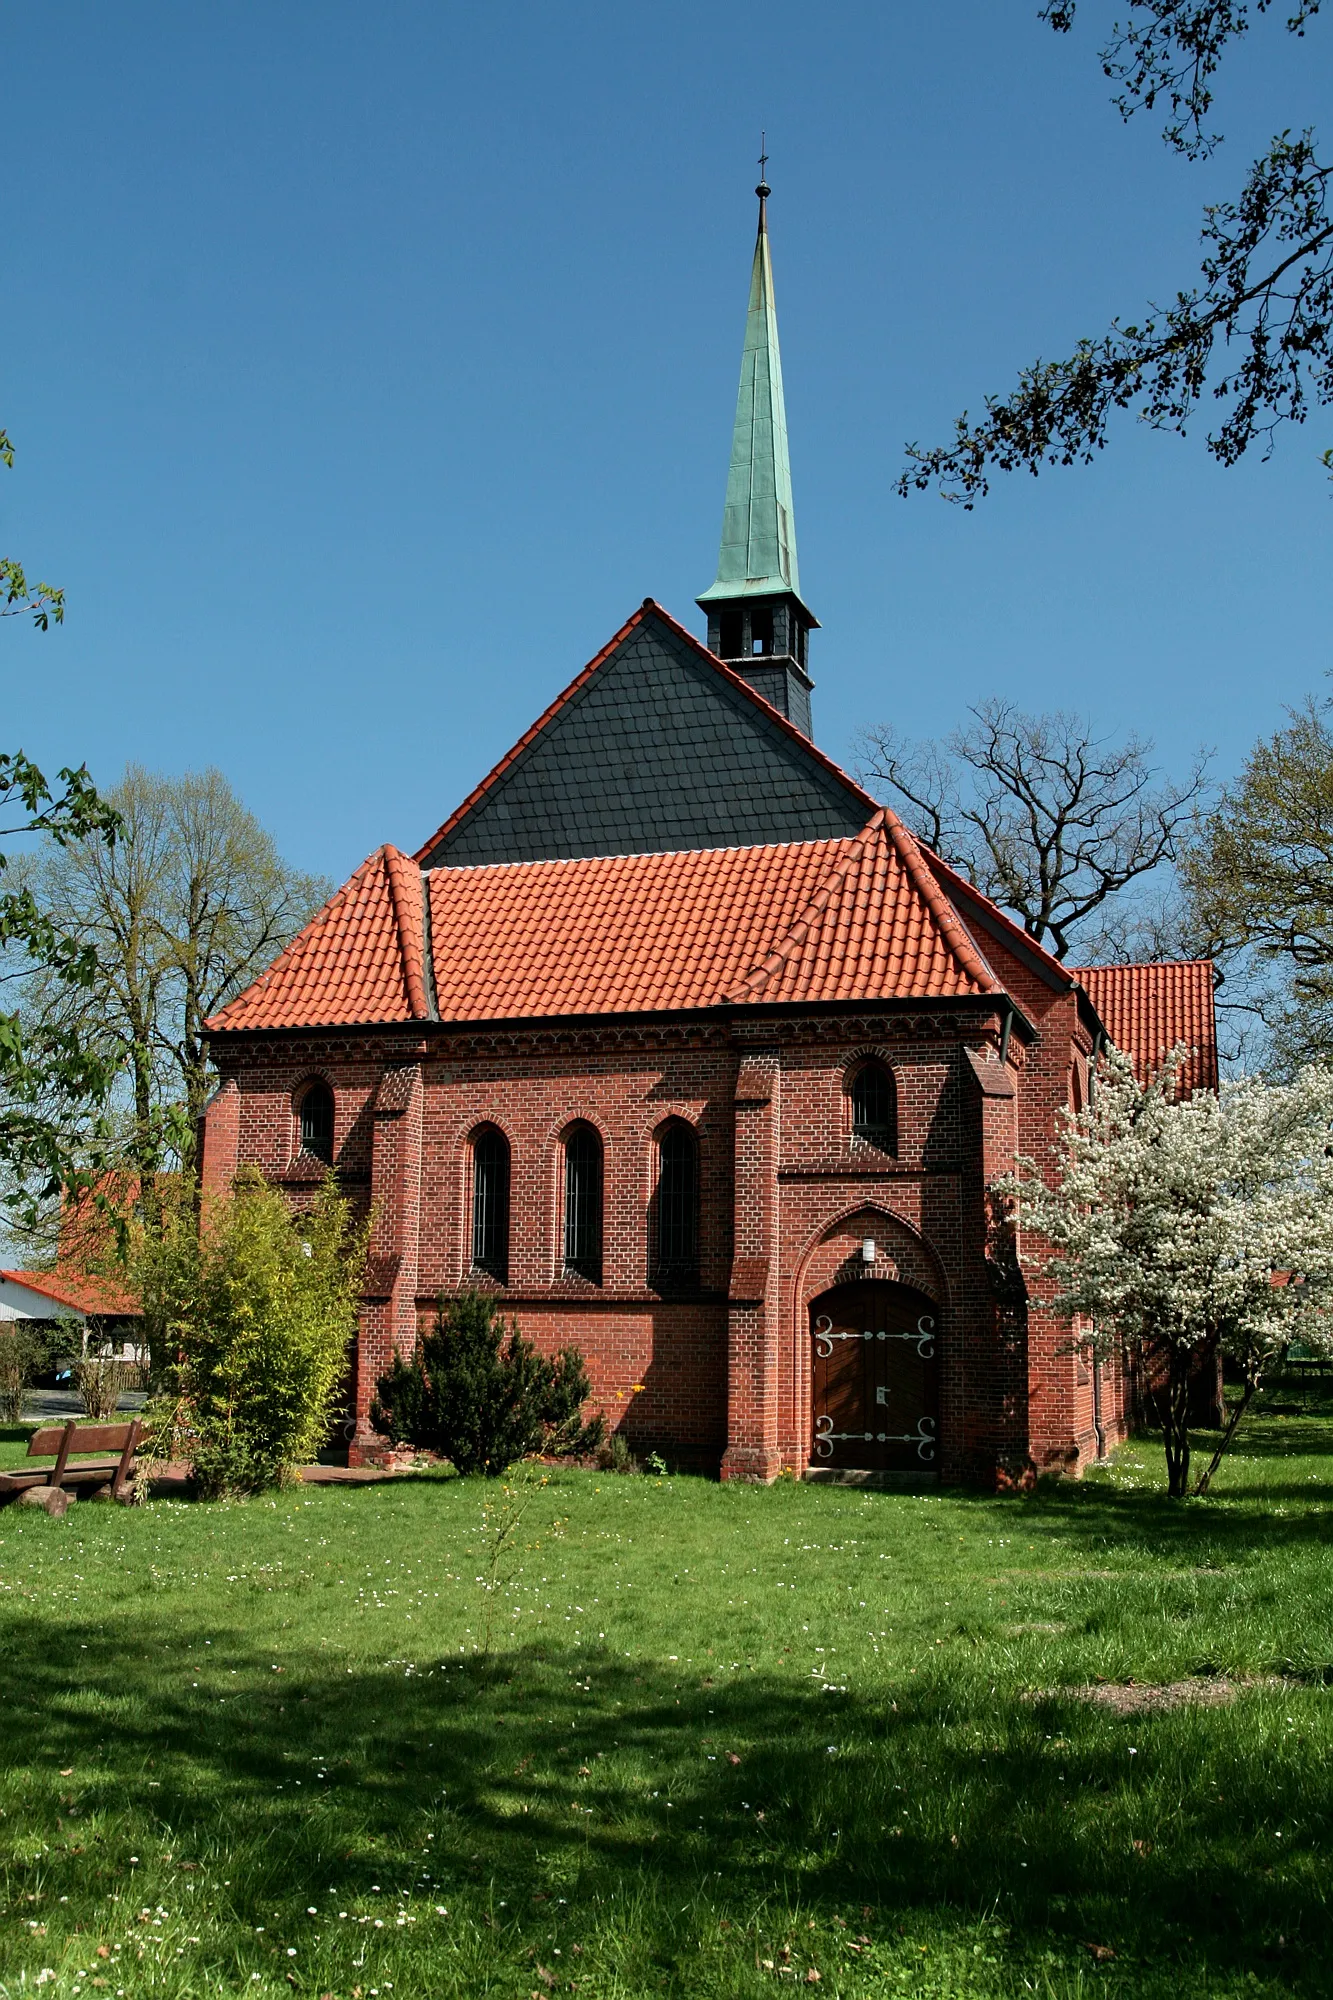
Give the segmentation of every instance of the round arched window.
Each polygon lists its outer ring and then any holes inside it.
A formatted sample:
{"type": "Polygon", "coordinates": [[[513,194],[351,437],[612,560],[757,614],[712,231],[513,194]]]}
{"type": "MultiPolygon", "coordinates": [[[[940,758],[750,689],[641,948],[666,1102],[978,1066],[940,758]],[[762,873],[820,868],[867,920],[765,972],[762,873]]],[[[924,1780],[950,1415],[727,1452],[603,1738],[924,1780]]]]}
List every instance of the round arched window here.
{"type": "Polygon", "coordinates": [[[853,1074],[850,1084],[852,1134],[892,1153],[897,1149],[896,1093],[892,1072],[883,1062],[873,1059],[860,1064],[853,1074]]]}
{"type": "Polygon", "coordinates": [[[472,1144],[473,1170],[472,1266],[506,1283],[508,1268],[510,1149],[505,1136],[495,1126],[485,1126],[475,1133],[472,1144]]]}
{"type": "Polygon", "coordinates": [[[662,1130],[658,1142],[658,1171],[654,1202],[653,1264],[657,1283],[683,1283],[698,1275],[698,1146],[694,1132],[684,1121],[673,1121],[662,1130]]]}
{"type": "Polygon", "coordinates": [[[300,1131],[301,1149],[327,1164],[332,1164],[334,1141],[334,1101],[332,1092],[325,1082],[317,1080],[308,1085],[300,1099],[300,1131]]]}
{"type": "Polygon", "coordinates": [[[566,1269],[600,1283],[602,1251],[602,1141],[594,1126],[580,1121],[569,1128],[564,1141],[564,1262],[566,1269]]]}

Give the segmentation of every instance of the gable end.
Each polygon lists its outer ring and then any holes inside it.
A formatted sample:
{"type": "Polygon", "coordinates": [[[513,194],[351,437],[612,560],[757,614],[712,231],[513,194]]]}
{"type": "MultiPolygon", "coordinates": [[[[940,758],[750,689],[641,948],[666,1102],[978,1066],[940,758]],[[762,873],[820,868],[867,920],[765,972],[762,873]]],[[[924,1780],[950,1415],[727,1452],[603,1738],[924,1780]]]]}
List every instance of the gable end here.
{"type": "Polygon", "coordinates": [[[651,601],[638,613],[419,853],[421,865],[430,868],[775,844],[855,836],[875,809],[873,800],[651,601]]]}

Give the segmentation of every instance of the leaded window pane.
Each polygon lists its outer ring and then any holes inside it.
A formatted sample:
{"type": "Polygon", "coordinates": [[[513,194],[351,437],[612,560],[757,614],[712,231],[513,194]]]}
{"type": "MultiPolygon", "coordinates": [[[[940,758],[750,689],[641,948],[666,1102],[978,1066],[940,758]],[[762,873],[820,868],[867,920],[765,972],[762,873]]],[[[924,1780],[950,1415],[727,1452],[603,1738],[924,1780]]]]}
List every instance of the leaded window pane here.
{"type": "Polygon", "coordinates": [[[685,1125],[672,1125],[662,1134],[659,1145],[656,1227],[656,1263],[659,1276],[681,1278],[696,1271],[698,1259],[698,1153],[694,1135],[685,1125]]]}
{"type": "Polygon", "coordinates": [[[474,1268],[488,1273],[503,1282],[507,1279],[509,1216],[509,1146],[503,1135],[492,1128],[478,1134],[473,1145],[473,1229],[472,1260],[474,1268]]]}
{"type": "Polygon", "coordinates": [[[332,1164],[334,1132],[334,1106],[332,1092],[323,1082],[314,1082],[307,1088],[301,1101],[300,1116],[301,1149],[328,1164],[332,1164]]]}
{"type": "Polygon", "coordinates": [[[580,1124],[571,1129],[565,1143],[564,1261],[567,1268],[595,1281],[600,1281],[602,1222],[602,1148],[599,1136],[590,1125],[580,1124]]]}

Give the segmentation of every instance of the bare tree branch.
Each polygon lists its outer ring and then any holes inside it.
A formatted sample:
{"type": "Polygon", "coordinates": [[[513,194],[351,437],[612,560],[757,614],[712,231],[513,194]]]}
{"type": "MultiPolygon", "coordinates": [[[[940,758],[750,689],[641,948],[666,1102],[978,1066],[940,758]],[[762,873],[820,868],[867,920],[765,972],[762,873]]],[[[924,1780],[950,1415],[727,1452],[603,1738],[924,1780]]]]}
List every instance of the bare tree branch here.
{"type": "Polygon", "coordinates": [[[1067,956],[1076,933],[1128,886],[1174,859],[1179,839],[1206,787],[1206,757],[1200,755],[1184,785],[1162,784],[1150,762],[1152,744],[1132,735],[1118,746],[1095,736],[1086,722],[1066,712],[1035,717],[996,697],[971,709],[972,724],[940,744],[910,745],[888,728],[864,733],[859,764],[865,779],[888,784],[913,831],[992,898],[1016,913],[1030,935],[1061,959],[1067,956]]]}

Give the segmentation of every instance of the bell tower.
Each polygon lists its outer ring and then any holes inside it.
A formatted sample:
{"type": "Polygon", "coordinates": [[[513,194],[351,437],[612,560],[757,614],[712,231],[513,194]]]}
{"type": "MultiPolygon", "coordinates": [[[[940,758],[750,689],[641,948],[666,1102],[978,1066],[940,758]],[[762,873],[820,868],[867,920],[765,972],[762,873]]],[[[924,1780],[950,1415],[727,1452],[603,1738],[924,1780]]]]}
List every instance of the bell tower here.
{"type": "Polygon", "coordinates": [[[759,213],[717,577],[713,585],[696,600],[708,619],[708,647],[808,737],[812,735],[807,636],[819,623],[800,597],[800,591],[783,386],[766,211],[770,188],[763,178],[758,185],[759,213]]]}

